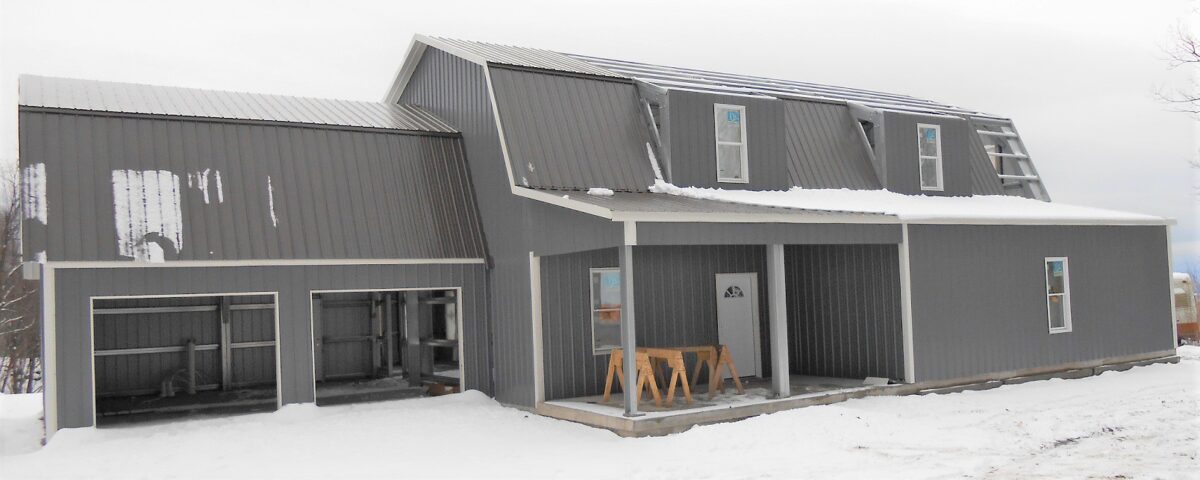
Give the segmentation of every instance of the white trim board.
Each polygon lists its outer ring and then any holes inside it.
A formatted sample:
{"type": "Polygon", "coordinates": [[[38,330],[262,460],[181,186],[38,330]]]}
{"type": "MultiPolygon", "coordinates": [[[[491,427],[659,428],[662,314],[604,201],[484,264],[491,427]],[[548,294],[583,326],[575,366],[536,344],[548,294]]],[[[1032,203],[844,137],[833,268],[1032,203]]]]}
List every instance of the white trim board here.
{"type": "Polygon", "coordinates": [[[902,229],[902,239],[898,252],[898,263],[900,278],[901,312],[902,318],[902,337],[904,360],[904,382],[913,384],[916,380],[912,303],[912,293],[910,263],[910,242],[908,224],[903,224],[902,229]]]}
{"type": "Polygon", "coordinates": [[[325,259],[247,260],[187,260],[156,262],[144,262],[125,260],[85,261],[49,261],[44,264],[50,268],[61,269],[138,268],[198,268],[221,267],[270,266],[342,266],[365,265],[395,265],[484,264],[485,260],[481,258],[440,258],[436,259],[325,259]]]}
{"type": "MultiPolygon", "coordinates": [[[[1173,348],[1179,345],[1178,328],[1175,317],[1176,307],[1174,289],[1174,260],[1171,236],[1171,226],[1167,226],[1165,234],[1166,240],[1168,287],[1168,292],[1170,295],[1171,314],[1169,319],[1173,337],[1173,348]]],[[[1200,279],[1193,279],[1193,281],[1200,281],[1200,279]]]]}
{"type": "Polygon", "coordinates": [[[418,40],[419,34],[411,40],[405,57],[401,64],[398,68],[393,81],[383,99],[384,103],[394,104],[399,102],[401,96],[422,58],[427,44],[418,40]]]}
{"type": "Polygon", "coordinates": [[[529,252],[530,281],[531,320],[533,367],[535,408],[545,402],[544,356],[542,345],[543,333],[542,298],[540,261],[541,257],[529,252]]]}
{"type": "Polygon", "coordinates": [[[49,441],[59,428],[58,412],[56,314],[55,303],[55,273],[53,267],[44,264],[41,276],[42,300],[42,320],[43,388],[44,423],[46,441],[49,441]]]}

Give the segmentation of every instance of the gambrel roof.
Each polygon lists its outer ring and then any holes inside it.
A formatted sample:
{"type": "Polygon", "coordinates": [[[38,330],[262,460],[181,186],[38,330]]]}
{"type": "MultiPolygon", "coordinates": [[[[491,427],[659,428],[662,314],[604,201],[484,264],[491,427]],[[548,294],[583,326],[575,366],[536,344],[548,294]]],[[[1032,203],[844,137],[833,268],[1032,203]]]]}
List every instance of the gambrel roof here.
{"type": "MultiPolygon", "coordinates": [[[[422,35],[416,35],[413,48],[434,47],[477,62],[570,73],[637,80],[663,88],[695,90],[704,92],[853,103],[875,108],[922,113],[947,114],[1002,119],[1002,117],[944,103],[927,100],[905,95],[814,83],[726,73],[621,60],[538,49],[422,35]]],[[[401,69],[386,101],[395,101],[415,66],[404,65],[401,69]]],[[[408,60],[419,60],[419,55],[410,55],[408,60]]]]}

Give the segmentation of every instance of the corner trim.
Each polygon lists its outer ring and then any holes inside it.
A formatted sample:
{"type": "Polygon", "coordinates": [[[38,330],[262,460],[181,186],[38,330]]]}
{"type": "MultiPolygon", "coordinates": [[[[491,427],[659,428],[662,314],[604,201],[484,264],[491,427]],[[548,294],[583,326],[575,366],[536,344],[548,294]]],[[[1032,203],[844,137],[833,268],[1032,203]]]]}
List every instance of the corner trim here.
{"type": "Polygon", "coordinates": [[[910,242],[908,224],[902,224],[902,238],[898,251],[898,262],[900,273],[902,328],[902,335],[904,359],[904,380],[907,384],[916,382],[912,303],[912,293],[910,263],[910,242]]]}

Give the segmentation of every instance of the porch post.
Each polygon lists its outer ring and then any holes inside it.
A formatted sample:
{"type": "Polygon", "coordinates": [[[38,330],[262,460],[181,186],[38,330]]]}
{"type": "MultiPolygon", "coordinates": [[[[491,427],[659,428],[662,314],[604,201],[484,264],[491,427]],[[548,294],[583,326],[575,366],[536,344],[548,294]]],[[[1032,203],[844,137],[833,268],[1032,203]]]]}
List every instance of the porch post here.
{"type": "Polygon", "coordinates": [[[772,376],[772,392],[776,398],[782,398],[790,396],[790,371],[788,359],[788,343],[785,266],[784,259],[784,245],[780,244],[767,245],[767,288],[772,376]]]}
{"type": "Polygon", "coordinates": [[[633,264],[633,245],[624,245],[620,247],[619,260],[620,275],[621,315],[620,327],[621,331],[621,348],[624,353],[623,362],[625,381],[623,392],[625,411],[625,416],[639,416],[637,403],[638,401],[636,351],[636,339],[634,307],[633,264]]]}

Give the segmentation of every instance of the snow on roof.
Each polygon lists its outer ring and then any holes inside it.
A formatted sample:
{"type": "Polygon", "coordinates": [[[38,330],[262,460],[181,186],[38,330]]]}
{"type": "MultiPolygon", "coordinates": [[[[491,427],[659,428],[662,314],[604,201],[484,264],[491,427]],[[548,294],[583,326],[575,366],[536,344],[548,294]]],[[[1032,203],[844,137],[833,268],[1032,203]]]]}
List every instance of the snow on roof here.
{"type": "Polygon", "coordinates": [[[957,223],[1071,223],[1094,224],[1167,224],[1167,219],[1148,215],[1048,202],[1014,196],[973,196],[945,197],[902,194],[883,190],[811,189],[797,187],[784,191],[762,191],[732,190],[692,187],[680,187],[661,181],[650,187],[652,192],[702,199],[768,206],[841,212],[893,215],[906,222],[957,223]]]}

